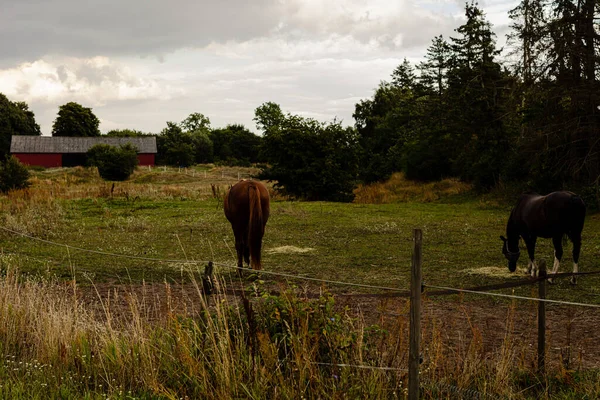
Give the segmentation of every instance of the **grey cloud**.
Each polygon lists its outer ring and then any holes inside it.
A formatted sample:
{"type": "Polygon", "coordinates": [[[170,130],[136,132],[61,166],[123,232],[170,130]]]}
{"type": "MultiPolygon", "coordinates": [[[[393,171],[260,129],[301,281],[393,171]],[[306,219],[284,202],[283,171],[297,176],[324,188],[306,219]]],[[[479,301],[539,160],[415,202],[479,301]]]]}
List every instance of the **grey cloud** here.
{"type": "Polygon", "coordinates": [[[4,0],[0,17],[0,53],[7,62],[30,61],[48,54],[54,54],[81,57],[100,55],[127,55],[134,56],[155,55],[181,48],[204,46],[213,41],[240,40],[265,35],[277,24],[280,5],[278,0],[215,0],[193,1],[173,0],[169,1],[153,0],[107,0],[103,1],[91,0],[4,0]]]}
{"type": "Polygon", "coordinates": [[[60,65],[56,70],[59,80],[64,83],[68,78],[67,69],[64,65],[60,65]]]}
{"type": "Polygon", "coordinates": [[[69,56],[73,57],[114,56],[155,57],[160,60],[168,53],[179,49],[203,47],[212,42],[243,41],[269,36],[274,34],[291,41],[300,38],[320,38],[334,34],[351,36],[365,43],[375,40],[381,45],[392,48],[426,45],[435,35],[452,31],[456,24],[451,17],[438,18],[418,10],[407,0],[407,11],[401,15],[390,15],[382,19],[371,18],[368,12],[361,16],[353,15],[349,12],[327,13],[313,17],[302,16],[300,2],[293,0],[170,0],[103,0],[4,0],[0,17],[0,52],[3,56],[0,66],[13,66],[19,62],[36,60],[46,55],[69,56]],[[404,39],[400,46],[393,40],[400,33],[404,39]]]}

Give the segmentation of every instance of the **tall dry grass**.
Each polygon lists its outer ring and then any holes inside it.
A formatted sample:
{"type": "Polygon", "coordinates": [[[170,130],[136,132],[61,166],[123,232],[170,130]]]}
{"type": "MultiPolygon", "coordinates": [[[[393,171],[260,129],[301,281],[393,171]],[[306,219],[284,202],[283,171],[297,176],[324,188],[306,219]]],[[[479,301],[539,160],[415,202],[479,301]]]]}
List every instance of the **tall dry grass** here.
{"type": "Polygon", "coordinates": [[[407,180],[403,173],[394,173],[388,181],[366,185],[359,185],[354,192],[356,196],[354,202],[358,203],[373,204],[384,204],[398,202],[414,201],[427,202],[434,201],[444,197],[468,192],[472,189],[470,185],[455,179],[446,179],[439,181],[426,183],[407,180]]]}
{"type": "MultiPolygon", "coordinates": [[[[407,377],[408,319],[404,312],[400,316],[390,317],[383,308],[377,323],[373,321],[374,310],[370,310],[370,322],[352,310],[336,307],[334,298],[325,292],[316,300],[303,299],[297,291],[283,287],[280,295],[272,295],[255,284],[247,289],[247,298],[241,299],[223,295],[226,283],[219,281],[217,295],[208,299],[194,282],[188,307],[177,307],[177,288],[165,284],[159,292],[121,288],[119,292],[75,283],[21,277],[18,273],[19,261],[2,254],[0,266],[0,374],[0,397],[5,398],[208,398],[406,398],[407,377]],[[364,368],[380,366],[388,369],[364,368]]],[[[427,318],[423,339],[423,362],[421,366],[422,398],[550,398],[553,392],[531,371],[530,362],[514,331],[514,304],[506,310],[506,328],[504,339],[492,353],[485,352],[482,343],[486,332],[471,322],[469,333],[458,342],[448,343],[441,321],[427,318]]],[[[576,393],[593,398],[600,394],[598,380],[580,381],[576,393]]]]}
{"type": "Polygon", "coordinates": [[[31,186],[27,193],[28,198],[57,198],[66,200],[75,199],[100,198],[123,198],[127,200],[133,200],[137,198],[161,200],[180,199],[204,200],[213,197],[212,186],[217,187],[223,192],[240,179],[245,179],[258,173],[258,168],[224,167],[210,166],[202,170],[195,168],[186,169],[166,167],[138,167],[128,181],[120,182],[106,182],[101,179],[96,168],[86,168],[82,167],[51,169],[39,171],[32,171],[31,186]]]}

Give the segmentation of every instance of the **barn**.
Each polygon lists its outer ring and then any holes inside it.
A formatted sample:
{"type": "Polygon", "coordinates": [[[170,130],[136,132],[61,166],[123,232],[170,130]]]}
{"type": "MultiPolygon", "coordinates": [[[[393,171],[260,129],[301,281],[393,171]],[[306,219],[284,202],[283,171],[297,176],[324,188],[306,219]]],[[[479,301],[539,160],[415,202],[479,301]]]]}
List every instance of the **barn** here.
{"type": "Polygon", "coordinates": [[[138,149],[138,158],[140,166],[154,165],[157,151],[156,137],[108,137],[104,136],[96,137],[57,137],[12,135],[10,152],[24,164],[48,167],[70,167],[86,164],[86,152],[93,146],[97,144],[107,144],[113,146],[118,146],[130,143],[138,149]]]}

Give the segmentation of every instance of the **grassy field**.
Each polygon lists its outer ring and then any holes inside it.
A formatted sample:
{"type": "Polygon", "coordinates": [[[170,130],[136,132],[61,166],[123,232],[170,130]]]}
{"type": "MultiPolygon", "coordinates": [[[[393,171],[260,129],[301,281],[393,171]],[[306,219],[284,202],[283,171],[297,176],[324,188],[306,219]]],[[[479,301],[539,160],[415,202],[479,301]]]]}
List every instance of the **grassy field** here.
{"type": "MultiPolygon", "coordinates": [[[[60,172],[39,173],[31,193],[17,193],[1,200],[3,227],[55,243],[42,242],[7,232],[0,232],[3,252],[28,261],[22,264],[23,272],[54,275],[71,279],[73,273],[84,284],[83,273],[97,281],[161,281],[181,278],[182,262],[156,262],[151,259],[214,261],[235,266],[233,235],[222,211],[222,195],[230,184],[237,180],[235,170],[228,171],[228,176],[215,170],[206,179],[200,171],[194,176],[174,170],[165,173],[160,170],[153,172],[140,172],[129,183],[117,183],[110,194],[111,185],[96,181],[93,176],[61,175],[66,184],[53,180],[60,172]],[[106,253],[143,258],[132,259],[68,249],[64,245],[106,253]],[[214,197],[211,184],[216,186],[218,192],[214,197]]],[[[264,241],[264,270],[323,279],[407,288],[409,278],[413,228],[422,228],[424,240],[424,280],[433,285],[465,287],[523,278],[524,272],[509,274],[502,254],[499,235],[503,234],[510,205],[489,200],[485,201],[466,193],[427,202],[408,201],[385,204],[356,204],[284,201],[275,197],[264,241]]],[[[589,215],[585,225],[580,266],[581,271],[600,269],[600,222],[597,215],[589,215]]],[[[549,295],[573,301],[580,295],[563,279],[558,281],[549,295]]],[[[539,239],[537,257],[552,263],[553,251],[549,240],[539,239]]],[[[578,289],[592,291],[600,286],[600,277],[582,278],[578,289]]],[[[571,271],[570,242],[566,249],[561,271],[571,271]]],[[[527,264],[525,251],[520,262],[521,269],[527,264]]],[[[335,290],[350,290],[341,286],[335,290]]]]}
{"type": "MultiPolygon", "coordinates": [[[[0,266],[4,274],[5,292],[28,292],[20,286],[25,281],[33,293],[36,283],[42,285],[41,293],[57,296],[51,288],[57,284],[74,292],[86,287],[166,285],[161,297],[169,297],[169,285],[198,283],[199,272],[208,260],[235,266],[233,235],[222,211],[222,197],[230,184],[254,172],[247,169],[202,167],[187,169],[139,169],[128,183],[103,183],[94,171],[79,168],[35,171],[32,188],[0,197],[0,234],[0,266]],[[197,266],[184,261],[198,261],[197,266]]],[[[146,352],[157,349],[160,356],[174,345],[144,324],[139,303],[123,327],[105,326],[111,319],[105,303],[100,331],[106,334],[89,343],[87,328],[67,334],[44,350],[43,339],[27,344],[29,350],[18,347],[18,333],[26,330],[31,317],[24,317],[17,328],[5,320],[0,325],[5,344],[0,354],[30,363],[41,358],[65,374],[94,376],[94,383],[65,384],[61,377],[48,381],[29,371],[42,399],[44,384],[53,388],[53,397],[67,390],[63,398],[77,398],[83,394],[92,398],[178,398],[215,390],[205,397],[294,398],[301,395],[317,398],[335,398],[335,390],[346,390],[350,397],[388,398],[405,396],[406,376],[363,371],[352,377],[313,367],[289,371],[276,365],[277,352],[283,342],[297,360],[318,356],[321,340],[339,350],[347,339],[356,345],[338,360],[356,363],[374,362],[403,366],[406,359],[392,359],[382,345],[405,346],[405,321],[394,321],[394,328],[373,328],[370,321],[360,323],[340,316],[321,297],[319,330],[335,332],[328,340],[324,332],[316,342],[308,318],[289,319],[307,332],[297,336],[270,336],[272,341],[227,319],[228,307],[217,307],[215,322],[207,323],[219,335],[227,336],[237,329],[250,331],[239,335],[262,350],[259,364],[237,339],[217,340],[209,346],[222,362],[234,353],[244,369],[234,373],[235,368],[207,372],[207,364],[195,361],[197,327],[191,330],[184,319],[169,320],[161,328],[167,336],[182,334],[191,345],[170,361],[186,366],[186,384],[173,376],[183,371],[168,364],[157,367],[161,372],[135,380],[135,368],[165,363],[146,352]],[[100,365],[81,366],[81,357],[99,345],[105,357],[100,365]],[[274,377],[284,382],[293,376],[293,386],[260,390],[274,377]],[[372,343],[355,343],[365,332],[371,332],[372,343]],[[313,378],[323,386],[301,385],[313,378]],[[272,354],[274,364],[269,368],[267,354],[272,354]],[[126,350],[110,350],[111,346],[126,346],[126,350]],[[127,338],[119,337],[121,331],[129,332],[127,338]],[[7,339],[7,331],[17,335],[7,339]]],[[[384,186],[359,188],[355,204],[287,201],[274,194],[263,246],[263,270],[321,279],[407,289],[409,282],[413,228],[423,229],[423,276],[426,284],[460,288],[523,279],[524,270],[510,275],[501,252],[501,240],[511,203],[472,194],[466,185],[452,181],[420,186],[396,176],[384,186]]],[[[533,382],[525,358],[516,370],[506,368],[507,358],[527,351],[516,349],[514,341],[504,338],[492,358],[476,345],[477,334],[473,328],[463,351],[441,350],[440,327],[428,326],[428,346],[440,346],[439,357],[427,360],[430,383],[423,395],[430,398],[454,398],[430,382],[449,382],[458,387],[515,398],[539,397],[580,398],[581,393],[593,399],[599,392],[597,370],[568,373],[560,369],[552,392],[538,380],[533,382]],[[569,379],[582,381],[571,385],[569,379]],[[494,382],[485,381],[494,374],[494,382]]],[[[581,277],[575,289],[563,278],[549,288],[549,298],[600,305],[600,276],[581,277]]],[[[281,309],[293,310],[289,315],[313,314],[314,310],[294,296],[270,297],[267,290],[261,295],[277,308],[258,308],[257,324],[265,335],[273,329],[266,315],[279,322],[281,309]]],[[[600,270],[600,216],[588,215],[584,229],[580,271],[600,270]]],[[[431,302],[500,305],[503,315],[520,305],[513,302],[472,296],[433,298],[431,302]]],[[[20,383],[28,383],[24,369],[11,375],[9,363],[0,368],[0,376],[12,382],[4,396],[30,398],[20,383]]],[[[52,297],[69,321],[94,317],[60,297],[52,297]]],[[[379,290],[329,284],[327,290],[331,294],[375,293],[379,290]]],[[[549,240],[538,240],[537,258],[552,263],[553,251],[549,240]]],[[[284,291],[276,278],[262,273],[259,281],[244,283],[250,287],[259,285],[284,291]]],[[[9,303],[17,301],[5,294],[0,320],[10,317],[9,303]]],[[[294,285],[319,292],[319,284],[290,279],[294,285]]],[[[498,291],[505,294],[533,295],[530,287],[498,291]]],[[[252,321],[253,316],[238,309],[234,322],[252,321]]],[[[561,271],[572,270],[569,243],[561,271]]],[[[218,266],[217,276],[226,278],[231,270],[218,266]]],[[[526,266],[525,251],[519,267],[526,266]]]]}

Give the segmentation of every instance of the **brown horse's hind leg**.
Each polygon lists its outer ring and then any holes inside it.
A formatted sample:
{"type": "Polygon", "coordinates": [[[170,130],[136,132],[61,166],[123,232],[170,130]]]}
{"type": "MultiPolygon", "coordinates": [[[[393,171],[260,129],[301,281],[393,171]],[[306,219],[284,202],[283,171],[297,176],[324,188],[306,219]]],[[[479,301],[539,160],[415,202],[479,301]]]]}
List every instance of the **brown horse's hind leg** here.
{"type": "Polygon", "coordinates": [[[245,244],[244,249],[244,255],[243,253],[245,263],[249,266],[247,267],[250,268],[250,248],[248,244],[245,244]]]}
{"type": "Polygon", "coordinates": [[[242,235],[237,234],[237,230],[234,230],[235,234],[235,244],[237,256],[237,263],[238,271],[241,275],[241,270],[243,267],[244,244],[244,242],[242,236],[242,235]]]}

